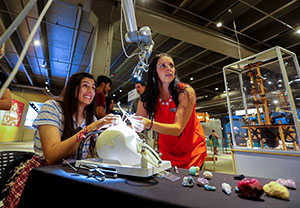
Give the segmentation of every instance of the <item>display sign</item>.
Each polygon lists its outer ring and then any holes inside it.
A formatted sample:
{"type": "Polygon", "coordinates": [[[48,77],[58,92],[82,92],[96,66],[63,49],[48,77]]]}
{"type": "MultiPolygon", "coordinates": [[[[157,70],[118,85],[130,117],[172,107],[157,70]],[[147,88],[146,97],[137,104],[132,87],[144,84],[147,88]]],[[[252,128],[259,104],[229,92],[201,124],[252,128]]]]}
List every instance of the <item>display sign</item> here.
{"type": "Polygon", "coordinates": [[[128,102],[129,102],[139,97],[139,95],[136,90],[137,89],[134,89],[128,92],[128,102]]]}
{"type": "Polygon", "coordinates": [[[21,118],[22,120],[22,115],[24,107],[24,103],[21,102],[14,99],[12,99],[12,105],[10,110],[8,111],[4,111],[2,118],[0,121],[0,124],[6,126],[11,126],[18,127],[20,126],[21,118]]]}

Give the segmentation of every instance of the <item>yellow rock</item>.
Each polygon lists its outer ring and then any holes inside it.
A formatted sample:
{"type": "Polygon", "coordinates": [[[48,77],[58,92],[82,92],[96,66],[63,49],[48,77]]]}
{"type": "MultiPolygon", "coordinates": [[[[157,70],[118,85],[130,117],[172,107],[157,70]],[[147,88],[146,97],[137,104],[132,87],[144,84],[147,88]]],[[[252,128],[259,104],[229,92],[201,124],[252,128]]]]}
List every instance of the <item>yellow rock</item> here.
{"type": "Polygon", "coordinates": [[[271,181],[271,182],[263,186],[263,191],[267,193],[267,195],[274,197],[280,198],[282,199],[289,200],[289,194],[290,196],[288,189],[282,185],[274,181],[271,181]]]}

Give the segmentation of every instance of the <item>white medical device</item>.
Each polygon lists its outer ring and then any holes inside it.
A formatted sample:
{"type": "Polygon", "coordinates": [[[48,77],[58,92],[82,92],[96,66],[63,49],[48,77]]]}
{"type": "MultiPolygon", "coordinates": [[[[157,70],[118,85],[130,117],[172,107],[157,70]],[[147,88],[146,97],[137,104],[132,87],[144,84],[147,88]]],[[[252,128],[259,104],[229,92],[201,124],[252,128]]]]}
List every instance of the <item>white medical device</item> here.
{"type": "MultiPolygon", "coordinates": [[[[125,122],[128,119],[132,124],[131,116],[117,103],[123,115],[121,119],[118,121],[118,125],[108,128],[99,135],[96,142],[96,149],[98,157],[89,159],[81,160],[81,156],[77,158],[75,166],[77,167],[84,166],[91,166],[106,169],[114,171],[118,174],[143,177],[148,177],[163,171],[167,169],[171,168],[171,162],[162,160],[158,154],[150,146],[145,143],[133,129],[127,126],[125,122]]],[[[81,152],[82,147],[78,148],[81,152]]],[[[83,147],[83,143],[79,145],[83,147]]]]}
{"type": "Polygon", "coordinates": [[[161,160],[160,156],[148,145],[143,141],[141,140],[136,132],[125,124],[125,121],[120,124],[109,128],[104,131],[98,136],[96,144],[96,149],[98,158],[93,158],[82,160],[77,160],[75,166],[78,167],[86,165],[95,165],[100,168],[105,168],[111,170],[115,170],[118,174],[122,175],[126,175],[144,177],[148,177],[172,167],[170,161],[161,160]]]}

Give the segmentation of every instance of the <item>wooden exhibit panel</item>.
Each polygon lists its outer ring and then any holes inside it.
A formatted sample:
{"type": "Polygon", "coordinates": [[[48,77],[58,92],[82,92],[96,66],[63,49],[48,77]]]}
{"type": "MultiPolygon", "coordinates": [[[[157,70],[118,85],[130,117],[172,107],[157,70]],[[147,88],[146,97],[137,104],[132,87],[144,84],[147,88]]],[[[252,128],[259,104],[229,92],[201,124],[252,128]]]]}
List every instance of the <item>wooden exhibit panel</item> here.
{"type": "Polygon", "coordinates": [[[286,142],[293,142],[294,150],[298,151],[298,146],[295,139],[297,139],[295,125],[293,124],[281,124],[281,121],[279,119],[278,124],[272,124],[268,107],[268,100],[266,97],[266,89],[263,82],[265,78],[262,77],[260,69],[260,65],[264,63],[262,61],[250,64],[244,67],[244,70],[247,70],[247,75],[250,80],[251,88],[250,92],[253,96],[253,103],[257,110],[257,116],[258,126],[255,122],[251,122],[246,126],[242,126],[242,128],[247,128],[248,135],[250,143],[250,147],[253,148],[253,140],[257,138],[260,142],[262,150],[264,147],[264,140],[266,140],[270,147],[273,148],[279,145],[279,138],[282,142],[283,150],[287,150],[286,142]],[[263,110],[264,122],[263,121],[261,112],[259,111],[260,107],[263,110]],[[265,136],[268,133],[272,139],[271,139],[265,136]]]}

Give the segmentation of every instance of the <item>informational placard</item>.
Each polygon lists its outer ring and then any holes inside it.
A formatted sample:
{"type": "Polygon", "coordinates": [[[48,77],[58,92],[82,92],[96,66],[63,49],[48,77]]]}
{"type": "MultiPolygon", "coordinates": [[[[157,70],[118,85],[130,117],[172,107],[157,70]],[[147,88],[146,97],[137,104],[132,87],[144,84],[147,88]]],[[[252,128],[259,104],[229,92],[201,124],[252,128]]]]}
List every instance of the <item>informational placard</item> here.
{"type": "Polygon", "coordinates": [[[136,90],[137,89],[134,89],[128,92],[128,102],[129,102],[139,97],[139,95],[136,90]]]}

